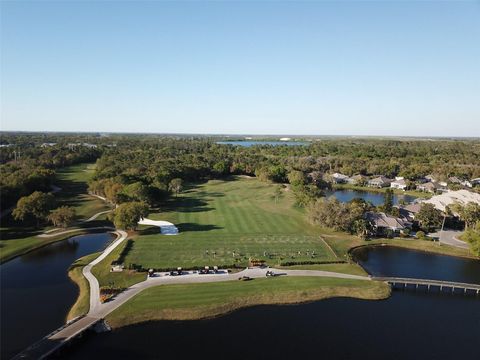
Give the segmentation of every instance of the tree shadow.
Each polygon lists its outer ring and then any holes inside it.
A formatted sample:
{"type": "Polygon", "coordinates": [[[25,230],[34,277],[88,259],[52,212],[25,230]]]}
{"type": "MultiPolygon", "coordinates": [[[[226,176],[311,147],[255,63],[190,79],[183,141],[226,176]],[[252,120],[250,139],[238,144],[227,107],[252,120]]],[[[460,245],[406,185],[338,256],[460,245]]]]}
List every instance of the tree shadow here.
{"type": "Polygon", "coordinates": [[[223,227],[211,224],[207,224],[187,223],[179,223],[181,224],[176,224],[177,228],[178,228],[180,233],[185,232],[210,231],[213,230],[223,229],[223,227]]]}
{"type": "Polygon", "coordinates": [[[132,239],[128,239],[126,244],[119,256],[117,260],[112,262],[112,265],[123,264],[127,256],[132,249],[133,247],[134,242],[132,239]]]}
{"type": "Polygon", "coordinates": [[[181,197],[179,198],[175,198],[170,200],[166,202],[163,208],[164,211],[173,212],[205,212],[214,210],[214,208],[207,206],[208,202],[204,200],[195,198],[187,198],[181,197]]]}
{"type": "Polygon", "coordinates": [[[156,226],[149,226],[149,227],[137,230],[140,235],[147,235],[160,234],[161,232],[161,231],[160,227],[156,226]]]}

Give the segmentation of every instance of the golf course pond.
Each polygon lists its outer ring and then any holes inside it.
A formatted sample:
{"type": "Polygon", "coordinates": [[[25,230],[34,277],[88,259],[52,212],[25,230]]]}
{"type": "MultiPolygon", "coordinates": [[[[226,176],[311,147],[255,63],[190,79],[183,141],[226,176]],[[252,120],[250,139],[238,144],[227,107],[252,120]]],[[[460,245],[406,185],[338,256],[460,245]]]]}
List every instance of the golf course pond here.
{"type": "MultiPolygon", "coordinates": [[[[385,194],[380,192],[363,191],[342,189],[343,190],[330,190],[325,192],[325,195],[327,198],[332,196],[336,198],[339,202],[349,202],[355,198],[359,198],[371,203],[375,206],[383,205],[385,201],[385,194]]],[[[394,205],[398,205],[402,199],[406,203],[411,203],[417,198],[411,195],[403,194],[393,194],[393,201],[394,205]]]]}
{"type": "Polygon", "coordinates": [[[67,314],[78,297],[78,287],[68,278],[68,269],[75,260],[86,255],[103,250],[115,237],[112,233],[93,233],[72,237],[68,239],[45,246],[13,259],[0,265],[1,287],[1,352],[1,358],[6,360],[64,324],[67,314]]]}

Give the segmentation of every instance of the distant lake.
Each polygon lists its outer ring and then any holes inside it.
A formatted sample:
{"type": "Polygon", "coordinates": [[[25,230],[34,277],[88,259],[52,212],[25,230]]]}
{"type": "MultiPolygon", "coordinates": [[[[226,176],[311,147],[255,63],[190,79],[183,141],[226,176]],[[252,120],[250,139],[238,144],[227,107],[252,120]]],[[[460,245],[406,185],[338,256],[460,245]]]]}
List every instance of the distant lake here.
{"type": "Polygon", "coordinates": [[[310,144],[308,142],[286,141],[249,141],[245,140],[245,141],[241,140],[243,141],[221,141],[217,142],[217,144],[226,145],[230,145],[248,147],[259,145],[260,146],[268,145],[273,146],[306,146],[310,144]]]}
{"type": "MultiPolygon", "coordinates": [[[[341,202],[348,202],[356,198],[360,198],[368,202],[371,202],[374,206],[378,206],[384,204],[385,197],[384,193],[364,191],[350,190],[335,190],[333,191],[326,191],[325,193],[326,197],[334,196],[338,200],[341,202]]],[[[393,202],[396,206],[402,199],[407,203],[411,203],[417,198],[409,195],[401,195],[393,194],[393,202]]]]}

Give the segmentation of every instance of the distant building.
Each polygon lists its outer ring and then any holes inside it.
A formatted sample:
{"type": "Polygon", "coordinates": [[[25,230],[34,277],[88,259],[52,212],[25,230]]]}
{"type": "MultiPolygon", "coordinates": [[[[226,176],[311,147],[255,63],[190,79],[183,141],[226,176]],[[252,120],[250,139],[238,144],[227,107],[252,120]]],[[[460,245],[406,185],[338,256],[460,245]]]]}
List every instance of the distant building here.
{"type": "Polygon", "coordinates": [[[426,181],[428,182],[428,181],[432,182],[436,182],[436,178],[432,175],[431,174],[426,176],[425,177],[426,181]]]}
{"type": "Polygon", "coordinates": [[[449,191],[445,193],[438,195],[426,200],[422,200],[422,203],[429,203],[434,205],[440,211],[444,212],[447,206],[457,203],[463,206],[471,202],[476,203],[480,205],[480,194],[466,190],[459,190],[457,191],[449,191]]]}
{"type": "Polygon", "coordinates": [[[408,186],[404,178],[399,178],[394,181],[391,182],[390,185],[391,188],[398,189],[405,191],[408,186]]]}
{"type": "Polygon", "coordinates": [[[285,137],[283,138],[278,139],[281,141],[291,141],[291,138],[285,137]]]}
{"type": "Polygon", "coordinates": [[[367,182],[367,177],[363,175],[359,174],[357,175],[355,175],[347,179],[347,181],[349,184],[356,185],[362,185],[367,182]]]}
{"type": "Polygon", "coordinates": [[[367,221],[370,223],[372,231],[374,235],[379,236],[388,235],[389,232],[399,235],[404,230],[412,225],[400,218],[388,215],[382,212],[367,212],[365,216],[367,221]]]}
{"type": "Polygon", "coordinates": [[[461,184],[461,180],[458,177],[454,176],[453,177],[449,177],[449,179],[448,179],[450,183],[459,184],[461,184]]]}
{"type": "Polygon", "coordinates": [[[438,185],[435,183],[430,181],[428,182],[416,185],[416,188],[417,190],[425,192],[434,193],[439,189],[439,185],[438,185]]]}
{"type": "Polygon", "coordinates": [[[332,182],[338,184],[346,183],[349,178],[348,176],[340,173],[333,173],[335,174],[331,175],[332,182]]]}
{"type": "Polygon", "coordinates": [[[400,215],[400,219],[401,218],[405,221],[411,223],[415,220],[416,215],[417,215],[421,208],[421,204],[419,203],[412,203],[414,204],[403,205],[399,205],[398,207],[400,215]]]}
{"type": "Polygon", "coordinates": [[[44,143],[40,145],[42,146],[40,147],[44,148],[48,147],[52,147],[58,144],[56,143],[44,143]]]}
{"type": "Polygon", "coordinates": [[[389,186],[391,182],[391,180],[384,176],[379,176],[368,181],[367,185],[371,187],[374,187],[381,188],[389,186]]]}

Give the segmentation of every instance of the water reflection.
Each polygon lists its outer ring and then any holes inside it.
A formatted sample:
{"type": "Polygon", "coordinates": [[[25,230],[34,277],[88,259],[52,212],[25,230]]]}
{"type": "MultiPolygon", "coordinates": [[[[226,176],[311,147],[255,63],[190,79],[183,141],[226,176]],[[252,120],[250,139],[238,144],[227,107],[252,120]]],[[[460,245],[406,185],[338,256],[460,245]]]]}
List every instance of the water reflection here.
{"type": "Polygon", "coordinates": [[[1,358],[9,358],[63,324],[70,308],[75,301],[78,294],[78,290],[75,284],[68,278],[67,271],[70,265],[78,258],[103,249],[114,237],[109,233],[98,233],[72,237],[68,240],[49,245],[12,260],[0,266],[1,288],[1,320],[0,324],[1,336],[1,358]]]}
{"type": "Polygon", "coordinates": [[[474,359],[478,354],[478,342],[480,338],[480,301],[471,298],[446,295],[428,295],[417,293],[396,293],[386,301],[370,301],[342,298],[330,299],[308,304],[292,306],[262,306],[241,310],[226,316],[210,320],[177,322],[173,321],[155,322],[123,328],[109,333],[93,334],[64,355],[72,359],[84,359],[89,357],[126,359],[191,358],[205,359],[210,358],[247,359],[251,358],[286,359],[367,359],[371,360],[398,359],[474,359]]]}
{"type": "Polygon", "coordinates": [[[391,246],[369,246],[359,248],[353,251],[353,255],[356,261],[369,273],[376,276],[389,276],[421,278],[451,281],[480,284],[480,261],[424,252],[405,249],[391,246]]]}

